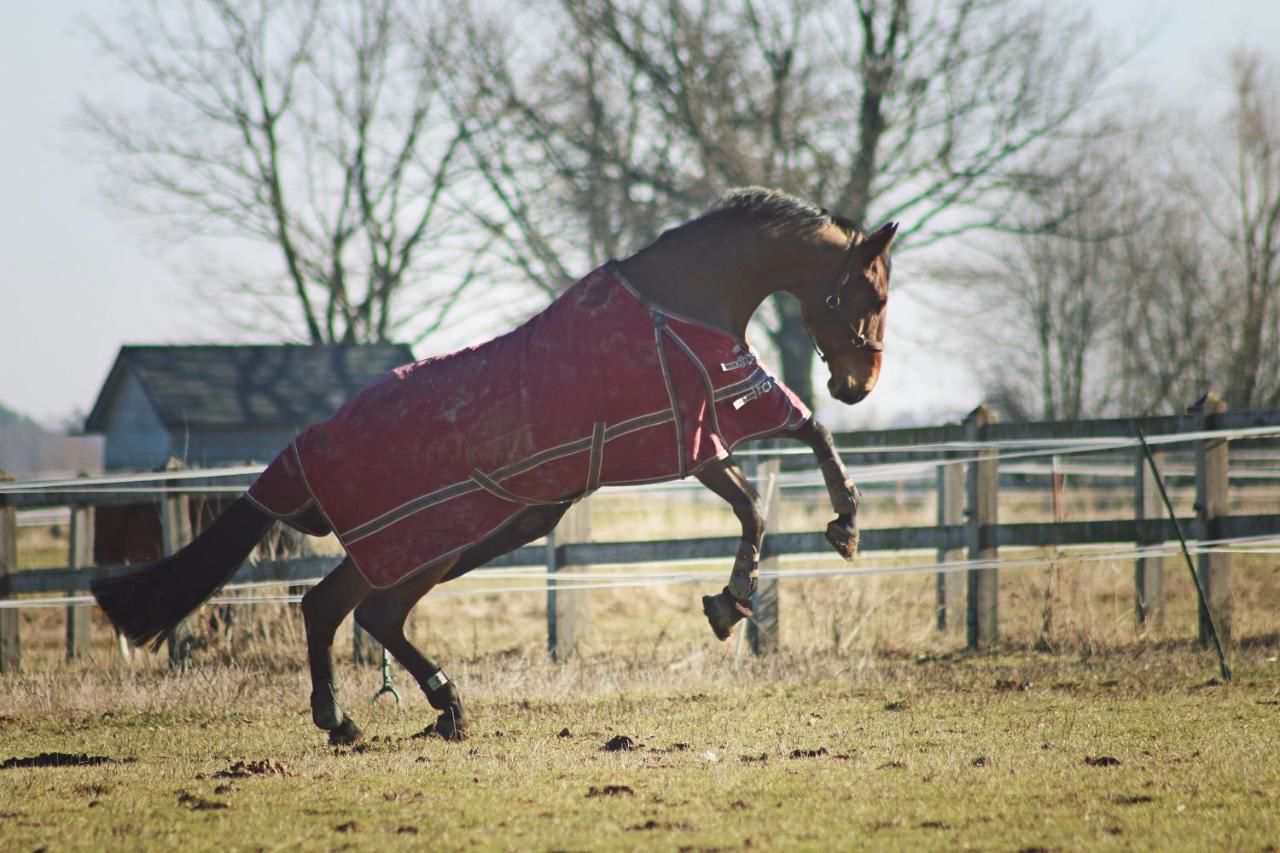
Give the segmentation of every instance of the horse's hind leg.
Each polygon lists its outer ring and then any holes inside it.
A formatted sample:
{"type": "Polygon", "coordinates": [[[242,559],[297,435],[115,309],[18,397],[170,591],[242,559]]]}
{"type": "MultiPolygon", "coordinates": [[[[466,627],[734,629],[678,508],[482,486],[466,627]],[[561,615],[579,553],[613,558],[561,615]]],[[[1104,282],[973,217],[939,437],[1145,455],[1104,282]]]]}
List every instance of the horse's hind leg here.
{"type": "Polygon", "coordinates": [[[467,720],[456,685],[446,676],[438,665],[420,653],[404,635],[404,625],[408,614],[417,601],[438,583],[456,578],[551,531],[568,508],[567,504],[531,507],[521,512],[504,528],[463,551],[456,560],[426,570],[389,589],[376,591],[368,596],[355,611],[356,621],[387,649],[416,680],[432,707],[441,712],[436,722],[436,733],[447,739],[459,739],[465,735],[467,720]]]}
{"type": "Polygon", "coordinates": [[[348,558],[302,597],[302,608],[307,638],[308,656],[312,685],[310,700],[313,720],[318,727],[329,732],[331,744],[349,744],[361,738],[360,728],[342,711],[337,699],[332,666],[331,649],[337,628],[344,619],[373,589],[348,558]]]}
{"type": "Polygon", "coordinates": [[[356,608],[355,618],[357,623],[374,637],[416,680],[433,708],[441,712],[436,724],[436,732],[446,739],[462,739],[467,722],[457,688],[440,667],[420,653],[405,636],[404,627],[408,615],[417,601],[439,582],[457,562],[455,558],[427,568],[394,587],[372,593],[356,608]]]}

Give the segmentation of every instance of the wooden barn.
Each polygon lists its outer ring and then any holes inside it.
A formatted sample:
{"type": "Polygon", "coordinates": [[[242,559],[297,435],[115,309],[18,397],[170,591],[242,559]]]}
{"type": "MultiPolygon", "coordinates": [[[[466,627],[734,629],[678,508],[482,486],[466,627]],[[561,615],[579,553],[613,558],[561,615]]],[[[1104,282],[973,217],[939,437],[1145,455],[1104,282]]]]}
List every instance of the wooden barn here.
{"type": "Polygon", "coordinates": [[[104,466],[107,471],[156,470],[175,457],[188,468],[270,461],[303,427],[326,418],[373,378],[414,358],[407,344],[343,345],[266,345],[122,346],[86,423],[86,431],[105,436],[104,466]]]}

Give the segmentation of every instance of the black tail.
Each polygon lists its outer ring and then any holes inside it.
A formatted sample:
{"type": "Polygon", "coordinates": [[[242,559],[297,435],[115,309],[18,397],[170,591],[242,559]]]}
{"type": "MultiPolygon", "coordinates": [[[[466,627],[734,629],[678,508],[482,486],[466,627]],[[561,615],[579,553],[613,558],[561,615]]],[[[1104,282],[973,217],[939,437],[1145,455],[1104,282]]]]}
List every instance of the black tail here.
{"type": "Polygon", "coordinates": [[[166,637],[178,624],[231,578],[255,545],[263,538],[273,522],[272,518],[243,497],[236,501],[193,541],[174,555],[135,568],[122,575],[94,580],[91,585],[92,594],[115,627],[136,646],[150,644],[153,651],[158,650],[166,637]]]}

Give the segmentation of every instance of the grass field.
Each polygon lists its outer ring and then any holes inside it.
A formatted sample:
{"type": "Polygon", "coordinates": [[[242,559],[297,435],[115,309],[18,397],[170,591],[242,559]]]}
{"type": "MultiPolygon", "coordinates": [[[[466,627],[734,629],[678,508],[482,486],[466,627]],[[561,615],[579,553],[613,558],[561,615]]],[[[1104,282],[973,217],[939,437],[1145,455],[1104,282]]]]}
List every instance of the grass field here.
{"type": "Polygon", "coordinates": [[[306,718],[304,676],[296,667],[209,665],[180,676],[148,664],[83,666],[5,680],[0,760],[59,753],[111,760],[98,765],[0,768],[0,849],[324,849],[803,849],[1275,849],[1280,840],[1280,669],[1275,640],[1236,649],[1234,683],[1219,684],[1205,654],[1183,643],[1123,648],[1088,656],[1006,651],[990,655],[880,656],[872,663],[829,655],[779,656],[769,659],[596,657],[556,666],[512,654],[489,654],[454,667],[476,719],[472,737],[461,744],[414,736],[432,716],[423,699],[407,691],[404,706],[369,703],[376,680],[370,670],[344,671],[344,697],[371,739],[353,750],[328,747],[306,718]],[[635,748],[610,753],[604,744],[621,735],[635,748]]]}

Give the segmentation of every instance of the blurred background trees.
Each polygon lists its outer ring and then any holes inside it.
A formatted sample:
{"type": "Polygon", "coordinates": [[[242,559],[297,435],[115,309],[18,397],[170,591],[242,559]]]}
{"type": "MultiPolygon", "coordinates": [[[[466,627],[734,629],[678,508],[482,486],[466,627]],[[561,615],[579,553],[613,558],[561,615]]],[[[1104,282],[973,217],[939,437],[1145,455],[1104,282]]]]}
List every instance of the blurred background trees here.
{"type": "MultiPolygon", "coordinates": [[[[86,103],[82,120],[109,153],[116,199],[198,237],[249,239],[271,250],[269,265],[231,290],[259,307],[278,335],[312,341],[429,340],[445,326],[482,314],[477,339],[537,308],[597,263],[630,252],[703,209],[724,189],[749,183],[779,187],[869,225],[901,220],[897,257],[917,255],[931,282],[912,281],[899,260],[895,288],[929,286],[945,296],[939,318],[964,340],[987,393],[1015,417],[1057,418],[1167,410],[1214,386],[1236,406],[1280,406],[1280,117],[1276,67],[1260,54],[1241,51],[1225,64],[1222,101],[1206,100],[1195,114],[1156,117],[1108,86],[1123,58],[1079,12],[1029,0],[538,0],[530,5],[487,0],[445,6],[424,0],[148,1],[123,21],[99,22],[99,41],[123,69],[154,92],[151,101],[122,109],[86,103]]],[[[788,383],[812,400],[812,353],[793,301],[781,296],[760,318],[788,383]]]]}
{"type": "Polygon", "coordinates": [[[937,275],[969,286],[978,303],[993,307],[1010,333],[994,340],[985,366],[990,394],[1014,417],[1058,419],[1174,411],[1213,388],[1236,408],[1280,407],[1280,273],[1276,253],[1280,243],[1280,84],[1275,66],[1258,53],[1241,50],[1223,62],[1222,97],[1191,112],[1129,117],[1123,130],[1082,142],[1064,180],[1045,198],[1029,198],[1020,215],[1024,233],[987,245],[988,261],[939,269],[937,275]]]}

